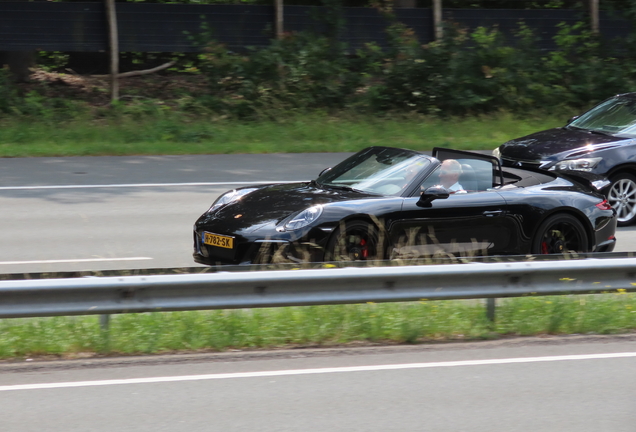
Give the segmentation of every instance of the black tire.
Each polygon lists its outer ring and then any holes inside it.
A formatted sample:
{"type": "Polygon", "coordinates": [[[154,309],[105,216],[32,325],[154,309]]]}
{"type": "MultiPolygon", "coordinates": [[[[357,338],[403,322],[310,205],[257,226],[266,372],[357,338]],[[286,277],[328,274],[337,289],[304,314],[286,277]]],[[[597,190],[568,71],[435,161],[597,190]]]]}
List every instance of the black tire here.
{"type": "Polygon", "coordinates": [[[376,260],[384,259],[382,240],[377,227],[365,221],[356,220],[340,224],[333,234],[327,245],[325,253],[325,261],[353,261],[376,260]]]}
{"type": "Polygon", "coordinates": [[[582,223],[574,216],[567,214],[557,214],[547,218],[538,228],[532,244],[532,254],[539,254],[585,253],[589,251],[589,247],[588,236],[582,223]]]}
{"type": "Polygon", "coordinates": [[[611,183],[608,189],[607,196],[608,201],[613,208],[617,210],[617,222],[618,226],[625,226],[630,225],[636,221],[636,176],[626,173],[620,173],[610,178],[611,183]]]}

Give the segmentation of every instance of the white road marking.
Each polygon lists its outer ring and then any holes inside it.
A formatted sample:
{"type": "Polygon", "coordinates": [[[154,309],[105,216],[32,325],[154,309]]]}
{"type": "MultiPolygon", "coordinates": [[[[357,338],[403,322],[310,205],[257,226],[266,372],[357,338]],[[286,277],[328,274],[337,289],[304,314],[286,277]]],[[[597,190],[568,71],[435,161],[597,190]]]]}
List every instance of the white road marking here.
{"type": "Polygon", "coordinates": [[[588,360],[622,358],[636,357],[636,352],[555,356],[479,360],[401,364],[324,368],[289,370],[231,373],[179,376],[175,376],[89,381],[29,384],[0,386],[0,391],[31,390],[60,388],[83,387],[137,384],[192,381],[241,378],[270,377],[319,374],[395,370],[452,367],[545,362],[588,360]]]}
{"type": "Polygon", "coordinates": [[[44,264],[67,263],[75,263],[98,262],[123,261],[152,260],[154,258],[148,257],[126,257],[124,258],[101,258],[79,259],[72,259],[50,260],[26,261],[0,261],[0,265],[9,265],[32,264],[44,264]]]}
{"type": "Polygon", "coordinates": [[[298,180],[294,181],[254,181],[246,182],[242,181],[230,182],[202,182],[180,183],[157,183],[135,184],[114,184],[92,185],[53,185],[31,186],[10,186],[0,187],[0,191],[5,190],[31,190],[54,189],[82,189],[105,188],[136,188],[159,187],[175,187],[198,186],[220,186],[243,185],[273,184],[276,183],[292,183],[305,182],[309,180],[298,180]]]}

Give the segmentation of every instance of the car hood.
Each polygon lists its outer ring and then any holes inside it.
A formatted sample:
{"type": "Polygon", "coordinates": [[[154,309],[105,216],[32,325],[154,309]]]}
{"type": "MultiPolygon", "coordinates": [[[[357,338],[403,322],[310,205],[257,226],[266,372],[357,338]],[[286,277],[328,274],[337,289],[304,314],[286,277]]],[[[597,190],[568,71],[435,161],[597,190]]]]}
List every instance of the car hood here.
{"type": "Polygon", "coordinates": [[[199,222],[203,223],[210,222],[222,222],[224,230],[238,232],[250,232],[265,226],[275,226],[291,215],[315,205],[336,202],[374,198],[382,198],[381,196],[349,190],[321,187],[313,183],[295,183],[291,184],[279,184],[263,186],[244,196],[238,201],[230,204],[209,215],[204,215],[199,222]]]}
{"type": "Polygon", "coordinates": [[[501,157],[508,159],[527,161],[536,161],[550,159],[551,156],[566,152],[571,152],[583,147],[593,149],[598,146],[602,146],[611,143],[626,140],[627,138],[610,136],[592,133],[581,130],[562,128],[554,128],[529,135],[509,141],[500,146],[501,157]]]}

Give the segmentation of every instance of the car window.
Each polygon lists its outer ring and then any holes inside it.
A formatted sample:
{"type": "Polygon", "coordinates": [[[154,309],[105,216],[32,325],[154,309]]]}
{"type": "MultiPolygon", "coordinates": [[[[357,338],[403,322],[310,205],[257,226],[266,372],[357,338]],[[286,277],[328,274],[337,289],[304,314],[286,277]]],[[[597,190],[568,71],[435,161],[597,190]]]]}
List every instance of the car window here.
{"type": "MultiPolygon", "coordinates": [[[[493,187],[493,166],[489,161],[459,158],[455,160],[460,164],[461,168],[457,182],[461,188],[466,193],[485,192],[493,187]]],[[[443,165],[439,165],[421,184],[418,193],[432,186],[443,185],[443,165]]]]}
{"type": "Polygon", "coordinates": [[[414,179],[423,173],[432,163],[429,157],[410,151],[398,149],[375,147],[364,150],[353,156],[318,178],[317,183],[322,186],[343,187],[376,194],[397,196],[402,194],[407,188],[413,184],[414,179]]]}

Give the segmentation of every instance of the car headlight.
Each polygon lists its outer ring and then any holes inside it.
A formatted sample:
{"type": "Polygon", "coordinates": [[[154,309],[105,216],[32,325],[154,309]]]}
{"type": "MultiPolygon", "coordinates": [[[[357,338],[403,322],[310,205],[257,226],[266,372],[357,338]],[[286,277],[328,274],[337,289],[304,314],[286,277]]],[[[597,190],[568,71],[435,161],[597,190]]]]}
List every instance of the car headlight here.
{"type": "Polygon", "coordinates": [[[501,159],[501,152],[499,148],[499,147],[492,151],[492,156],[496,157],[497,159],[501,159]]]}
{"type": "Polygon", "coordinates": [[[560,171],[571,170],[584,171],[588,172],[595,168],[602,159],[602,157],[597,157],[595,158],[584,158],[568,160],[564,160],[557,163],[552,167],[548,170],[555,170],[560,171]]]}
{"type": "Polygon", "coordinates": [[[206,213],[210,213],[215,211],[221,207],[228,204],[238,200],[249,193],[257,189],[258,188],[247,188],[245,189],[233,190],[226,193],[220,196],[211,206],[206,213]]]}
{"type": "Polygon", "coordinates": [[[306,226],[318,219],[322,212],[323,208],[321,205],[316,205],[302,211],[296,215],[291,218],[283,227],[287,230],[295,230],[306,226]]]}

